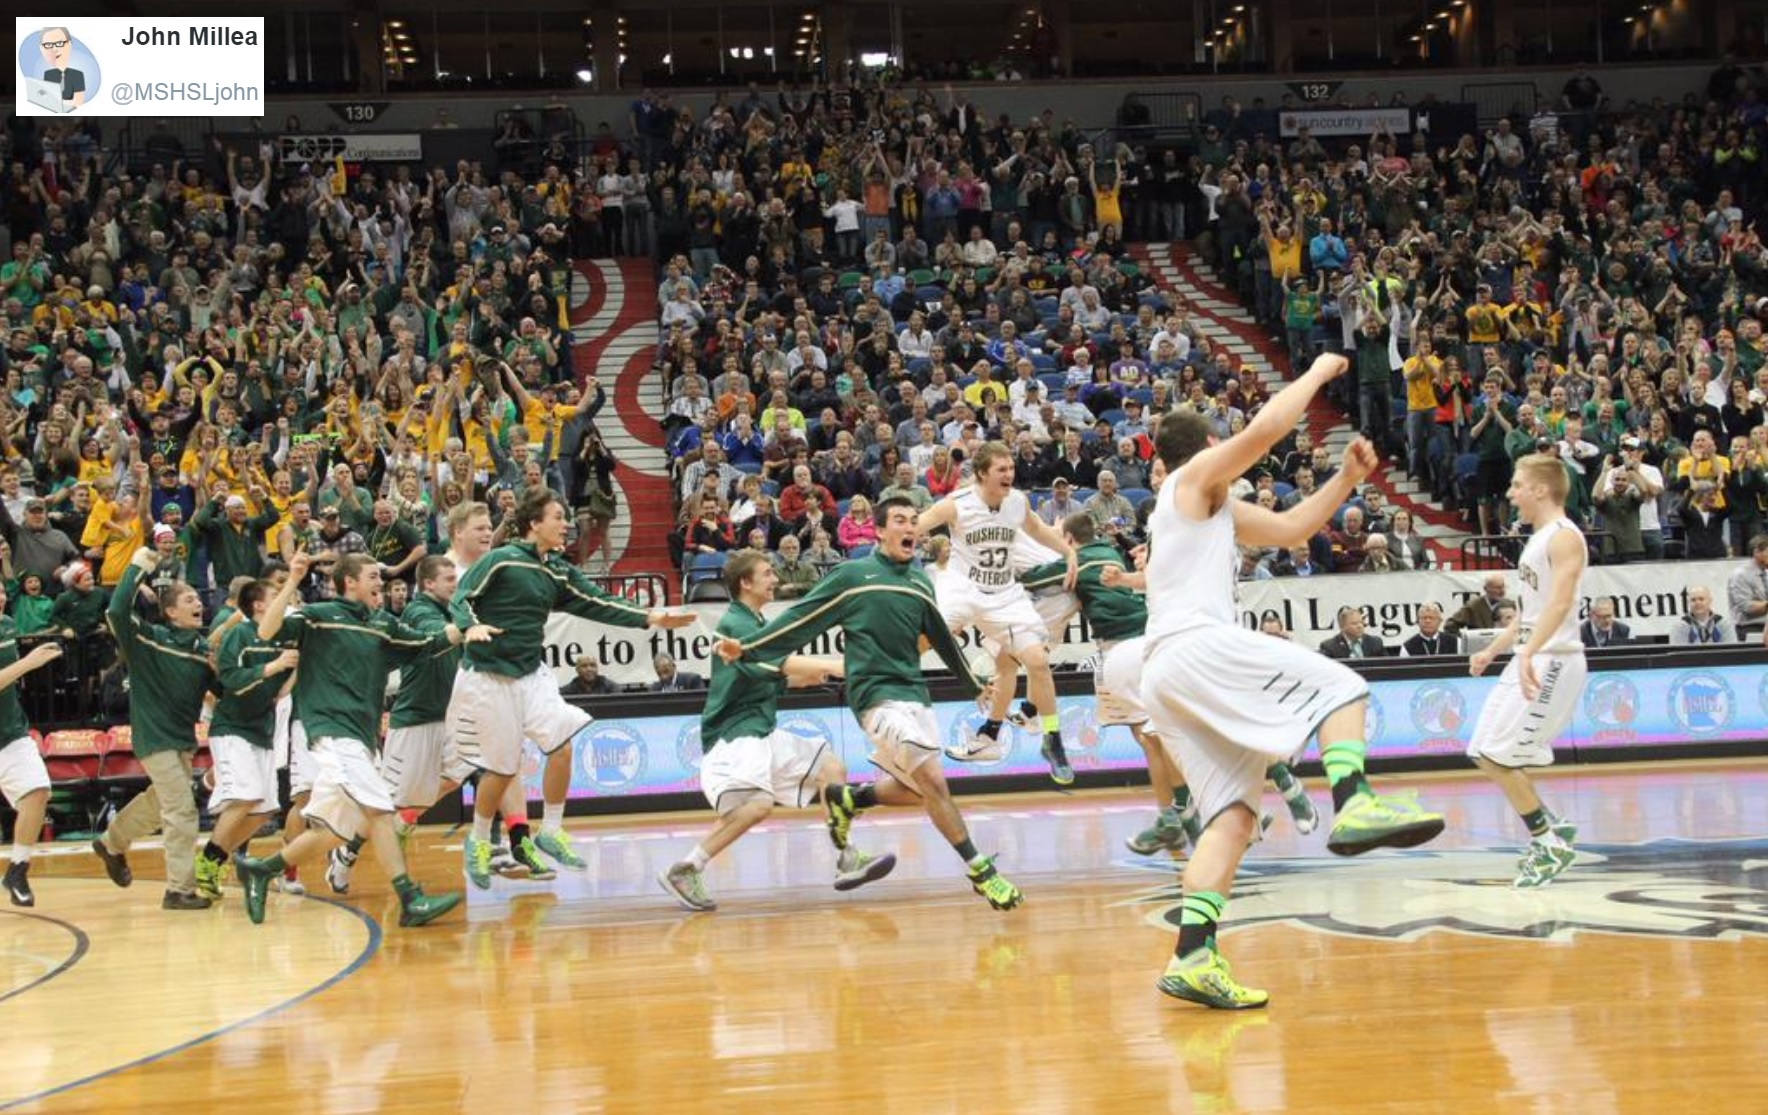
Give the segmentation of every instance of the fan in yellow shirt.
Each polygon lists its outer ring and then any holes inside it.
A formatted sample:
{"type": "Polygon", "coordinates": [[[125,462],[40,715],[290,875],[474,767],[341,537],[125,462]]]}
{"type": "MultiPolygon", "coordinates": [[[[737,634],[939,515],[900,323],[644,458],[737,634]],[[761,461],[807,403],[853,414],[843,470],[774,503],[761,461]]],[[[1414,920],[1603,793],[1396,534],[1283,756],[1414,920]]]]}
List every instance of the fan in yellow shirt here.
{"type": "Polygon", "coordinates": [[[119,495],[114,481],[107,477],[94,484],[94,497],[80,544],[88,551],[103,550],[97,582],[102,586],[113,587],[120,582],[135,552],[145,544],[148,522],[146,509],[152,504],[147,495],[149,471],[147,463],[138,461],[132,467],[133,487],[126,493],[119,495]]]}

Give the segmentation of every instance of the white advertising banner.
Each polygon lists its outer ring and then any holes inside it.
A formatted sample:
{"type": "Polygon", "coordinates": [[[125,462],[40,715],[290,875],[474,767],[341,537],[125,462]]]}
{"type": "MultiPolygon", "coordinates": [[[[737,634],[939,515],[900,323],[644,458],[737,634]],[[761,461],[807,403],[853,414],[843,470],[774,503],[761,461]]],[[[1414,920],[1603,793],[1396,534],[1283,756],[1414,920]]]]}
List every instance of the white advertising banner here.
{"type": "Polygon", "coordinates": [[[1301,128],[1307,128],[1313,136],[1354,136],[1367,137],[1383,130],[1397,136],[1409,133],[1413,123],[1411,109],[1404,107],[1389,107],[1282,111],[1279,120],[1281,137],[1296,138],[1301,128]]]}
{"type": "Polygon", "coordinates": [[[327,135],[282,135],[277,140],[280,160],[285,163],[328,162],[340,157],[348,162],[375,161],[422,161],[422,136],[418,133],[397,134],[327,135]]]}
{"type": "MultiPolygon", "coordinates": [[[[1487,573],[1422,571],[1390,574],[1345,574],[1241,583],[1238,608],[1246,625],[1255,629],[1267,615],[1275,615],[1298,642],[1313,647],[1336,632],[1336,617],[1341,607],[1356,607],[1364,613],[1369,631],[1394,647],[1415,633],[1418,608],[1426,602],[1440,605],[1448,616],[1481,592],[1487,573]]],[[[669,652],[681,670],[709,677],[714,630],[725,605],[692,605],[702,622],[677,631],[627,630],[556,614],[547,627],[546,660],[562,682],[570,679],[576,659],[588,654],[600,660],[603,675],[623,685],[655,681],[652,660],[657,653],[669,652]]],[[[1596,597],[1613,597],[1618,618],[1637,636],[1667,636],[1676,620],[1687,612],[1687,590],[1706,585],[1723,608],[1727,578],[1742,562],[1735,560],[1592,566],[1585,577],[1581,615],[1596,597]]],[[[1058,663],[1077,663],[1090,657],[1095,649],[1077,621],[1053,656],[1058,663]]],[[[837,628],[806,653],[840,654],[842,633],[837,628]]],[[[961,640],[977,669],[993,672],[972,635],[961,640]]],[[[1516,572],[1505,571],[1508,595],[1516,595],[1516,572]]],[[[939,669],[938,657],[928,653],[923,662],[928,669],[939,669]]],[[[782,602],[766,609],[770,618],[789,606],[782,602]]]]}

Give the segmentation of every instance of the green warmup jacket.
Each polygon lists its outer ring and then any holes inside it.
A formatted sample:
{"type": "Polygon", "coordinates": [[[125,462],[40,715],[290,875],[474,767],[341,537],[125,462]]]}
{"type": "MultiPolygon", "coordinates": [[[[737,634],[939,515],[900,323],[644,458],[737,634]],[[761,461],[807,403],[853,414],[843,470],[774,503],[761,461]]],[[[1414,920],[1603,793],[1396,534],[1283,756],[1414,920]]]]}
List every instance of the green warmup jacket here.
{"type": "Polygon", "coordinates": [[[195,727],[201,715],[205,695],[215,684],[216,676],[209,659],[209,649],[202,630],[188,630],[143,621],[132,606],[144,573],[132,563],[114,591],[108,604],[107,620],[123,661],[130,669],[130,720],[132,747],[138,757],[171,750],[196,751],[195,727]]]}
{"type": "MultiPolygon", "coordinates": [[[[18,694],[19,684],[15,683],[0,691],[0,746],[28,737],[30,729],[18,694]]],[[[19,662],[20,656],[18,644],[19,637],[16,626],[10,617],[0,616],[0,670],[19,662]]]]}
{"type": "Polygon", "coordinates": [[[260,750],[273,747],[276,703],[288,674],[265,676],[265,667],[291,645],[281,631],[275,640],[265,641],[258,638],[255,624],[243,621],[229,629],[223,637],[217,656],[221,694],[211,717],[210,736],[237,736],[260,750]]]}
{"type": "Polygon", "coordinates": [[[524,677],[541,668],[546,623],[552,612],[559,611],[612,626],[637,629],[648,626],[649,609],[603,592],[588,577],[557,553],[542,558],[533,544],[522,540],[499,547],[484,555],[460,580],[451,606],[455,624],[464,631],[467,627],[485,623],[503,632],[489,642],[464,645],[462,663],[465,669],[511,677],[524,677]]]}
{"type": "MultiPolygon", "coordinates": [[[[708,693],[701,720],[702,749],[709,752],[719,740],[767,737],[776,727],[778,699],[786,684],[781,666],[784,661],[741,660],[732,665],[714,654],[708,693]]],[[[743,602],[734,600],[716,628],[717,634],[746,641],[765,628],[765,619],[743,602]]]]}
{"type": "Polygon", "coordinates": [[[380,747],[380,724],[388,676],[394,669],[450,647],[446,632],[425,633],[407,625],[383,609],[372,610],[359,603],[342,599],[308,605],[286,615],[278,635],[298,644],[302,657],[296,673],[300,720],[312,742],[329,737],[357,740],[374,751],[380,747]]]}
{"type": "Polygon", "coordinates": [[[971,697],[981,690],[961,650],[940,614],[930,579],[912,563],[899,563],[877,549],[870,556],[836,565],[805,598],[743,641],[743,658],[769,660],[797,650],[837,625],[843,627],[846,682],[850,707],[859,716],[885,701],[900,701],[929,706],[930,696],[920,665],[919,638],[925,636],[971,697]]]}
{"type": "MultiPolygon", "coordinates": [[[[396,729],[445,721],[461,656],[460,648],[449,645],[448,649],[417,657],[402,667],[400,684],[390,716],[390,726],[396,729]]],[[[449,622],[444,603],[427,594],[419,593],[409,603],[400,618],[407,626],[426,635],[443,631],[449,622]]]]}
{"type": "MultiPolygon", "coordinates": [[[[1140,637],[1145,634],[1148,617],[1146,602],[1142,594],[1129,589],[1108,587],[1102,582],[1102,572],[1109,566],[1127,568],[1117,547],[1105,542],[1095,541],[1080,548],[1077,554],[1078,571],[1075,589],[1085,619],[1095,640],[1101,642],[1114,642],[1140,637]]],[[[1029,590],[1061,585],[1067,571],[1067,561],[1057,561],[1033,568],[1021,575],[1020,580],[1029,590]]]]}

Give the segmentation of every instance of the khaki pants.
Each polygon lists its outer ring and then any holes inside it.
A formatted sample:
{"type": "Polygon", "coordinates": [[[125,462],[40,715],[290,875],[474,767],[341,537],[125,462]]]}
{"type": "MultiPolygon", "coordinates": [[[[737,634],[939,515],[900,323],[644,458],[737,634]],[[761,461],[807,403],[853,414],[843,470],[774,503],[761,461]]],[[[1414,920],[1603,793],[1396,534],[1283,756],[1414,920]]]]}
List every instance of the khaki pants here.
{"type": "Polygon", "coordinates": [[[194,866],[195,842],[199,833],[199,817],[193,790],[192,752],[168,751],[140,757],[140,761],[151,780],[151,787],[137,795],[115,816],[103,837],[107,847],[118,854],[126,853],[134,842],[159,830],[164,832],[168,890],[194,893],[196,889],[194,866]]]}

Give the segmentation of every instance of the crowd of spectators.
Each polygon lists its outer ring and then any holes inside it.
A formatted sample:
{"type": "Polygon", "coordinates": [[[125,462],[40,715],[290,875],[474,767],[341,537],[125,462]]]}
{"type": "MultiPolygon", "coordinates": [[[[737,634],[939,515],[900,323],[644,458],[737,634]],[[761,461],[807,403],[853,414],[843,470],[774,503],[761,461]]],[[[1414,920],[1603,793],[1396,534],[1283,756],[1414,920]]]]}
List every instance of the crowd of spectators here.
{"type": "Polygon", "coordinates": [[[1573,480],[1570,513],[1600,535],[1600,558],[1611,561],[1742,556],[1768,516],[1768,340],[1768,255],[1756,228],[1765,109],[1758,76],[1726,64],[1706,90],[1677,103],[1615,104],[1588,73],[1569,81],[1559,104],[1497,121],[1481,136],[1374,135],[1364,142],[1328,146],[1305,132],[1282,144],[1242,129],[1237,105],[1207,115],[1204,146],[1190,165],[1207,208],[1198,248],[1296,363],[1321,350],[1343,352],[1355,366],[1340,400],[1356,422],[1438,500],[1459,510],[1466,527],[1488,537],[1516,531],[1504,498],[1513,461],[1543,448],[1561,455],[1573,480]]]}
{"type": "Polygon", "coordinates": [[[232,147],[217,138],[200,150],[165,150],[137,171],[91,147],[91,134],[25,118],[3,133],[5,223],[0,228],[0,369],[7,387],[0,399],[0,573],[20,635],[77,639],[66,673],[90,678],[103,653],[102,605],[136,547],[150,543],[164,555],[151,586],[182,579],[198,587],[213,610],[237,578],[255,576],[301,547],[320,558],[303,592],[311,599],[329,595],[328,564],[344,553],[369,552],[383,566],[393,607],[407,599],[417,561],[447,548],[445,516],[464,501],[486,502],[500,523],[523,487],[545,483],[567,494],[578,515],[578,559],[591,562],[616,509],[608,471],[613,463],[593,423],[607,396],[594,379],[574,380],[565,314],[572,261],[571,167],[552,166],[535,182],[466,161],[452,167],[361,169],[280,160],[274,145],[232,147]]]}

